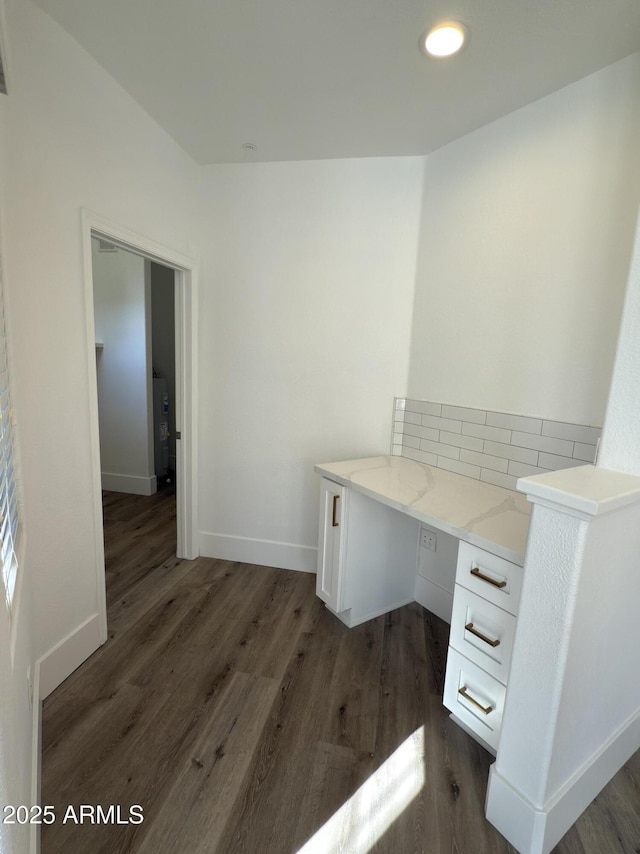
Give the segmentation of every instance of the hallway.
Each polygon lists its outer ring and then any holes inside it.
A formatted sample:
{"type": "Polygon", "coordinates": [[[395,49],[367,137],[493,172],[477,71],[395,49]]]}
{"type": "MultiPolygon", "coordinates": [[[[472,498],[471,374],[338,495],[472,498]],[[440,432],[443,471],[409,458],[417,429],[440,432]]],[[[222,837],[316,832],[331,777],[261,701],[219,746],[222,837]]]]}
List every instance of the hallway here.
{"type": "MultiPolygon", "coordinates": [[[[190,562],[175,559],[175,502],[169,490],[148,498],[107,493],[104,502],[110,640],[45,700],[43,720],[43,804],[55,805],[57,822],[42,829],[42,854],[125,854],[192,854],[196,852],[279,854],[348,852],[508,854],[515,851],[482,816],[490,756],[451,721],[440,700],[449,627],[415,604],[348,631],[315,597],[313,575],[203,558],[190,562]],[[111,823],[62,821],[69,804],[77,816],[81,804],[111,812],[111,823]]],[[[640,845],[640,818],[637,811],[640,764],[637,756],[614,779],[555,850],[559,854],[632,854],[640,845]]]]}

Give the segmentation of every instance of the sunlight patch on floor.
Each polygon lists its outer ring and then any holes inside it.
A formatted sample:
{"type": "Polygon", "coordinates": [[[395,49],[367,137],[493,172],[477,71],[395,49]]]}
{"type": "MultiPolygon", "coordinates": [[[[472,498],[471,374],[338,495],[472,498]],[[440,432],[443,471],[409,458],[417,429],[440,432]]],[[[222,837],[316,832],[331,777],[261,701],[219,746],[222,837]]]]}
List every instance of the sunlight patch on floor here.
{"type": "Polygon", "coordinates": [[[365,854],[372,849],[388,829],[421,791],[425,783],[424,766],[424,728],[420,727],[400,745],[397,749],[384,763],[324,825],[299,849],[298,854],[332,854],[337,851],[346,854],[365,854]]]}

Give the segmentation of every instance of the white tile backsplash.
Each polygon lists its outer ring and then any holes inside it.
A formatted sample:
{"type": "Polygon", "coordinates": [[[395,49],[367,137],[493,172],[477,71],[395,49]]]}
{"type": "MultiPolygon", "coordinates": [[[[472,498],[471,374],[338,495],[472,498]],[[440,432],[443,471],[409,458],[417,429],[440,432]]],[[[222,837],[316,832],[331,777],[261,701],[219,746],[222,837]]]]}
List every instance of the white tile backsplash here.
{"type": "Polygon", "coordinates": [[[414,424],[404,424],[404,434],[424,439],[429,439],[437,442],[439,438],[439,431],[436,429],[414,424]]]}
{"type": "Polygon", "coordinates": [[[576,442],[574,445],[574,449],[573,458],[592,464],[594,463],[597,445],[588,444],[584,444],[576,442]]]}
{"type": "Polygon", "coordinates": [[[517,432],[513,432],[511,442],[514,445],[557,454],[568,457],[572,457],[573,451],[573,443],[569,441],[565,440],[530,434],[517,432]]]}
{"type": "Polygon", "coordinates": [[[422,423],[422,416],[420,413],[416,413],[409,411],[403,411],[403,417],[404,423],[409,423],[421,425],[422,423]]]}
{"type": "Polygon", "coordinates": [[[462,422],[458,420],[447,419],[445,418],[427,415],[422,415],[422,421],[423,425],[436,429],[456,433],[460,433],[462,429],[462,422]]]}
{"type": "Polygon", "coordinates": [[[448,418],[480,424],[485,424],[487,415],[486,411],[473,409],[462,407],[446,405],[442,404],[442,416],[448,418]]]}
{"type": "Polygon", "coordinates": [[[538,461],[539,466],[552,470],[555,470],[583,465],[585,463],[578,459],[569,458],[562,456],[541,452],[538,461]]]}
{"type": "Polygon", "coordinates": [[[402,442],[406,447],[410,447],[416,449],[420,449],[420,444],[422,440],[420,438],[405,434],[402,442]]]}
{"type": "Polygon", "coordinates": [[[432,453],[452,459],[459,459],[460,455],[460,448],[438,442],[422,439],[420,445],[420,449],[432,453]]]}
{"type": "Polygon", "coordinates": [[[437,466],[438,459],[436,455],[410,448],[405,449],[403,445],[403,451],[402,456],[428,465],[437,466]]]}
{"type": "Polygon", "coordinates": [[[516,478],[525,477],[547,473],[550,469],[525,464],[514,461],[509,461],[508,473],[515,476],[516,478]]]}
{"type": "Polygon", "coordinates": [[[489,469],[482,469],[481,472],[480,480],[486,482],[508,489],[515,491],[516,487],[517,478],[514,476],[493,471],[489,469]]]}
{"type": "Polygon", "coordinates": [[[544,420],[542,430],[542,435],[561,439],[565,439],[576,442],[591,444],[595,445],[600,437],[601,429],[592,427],[544,420]]]}
{"type": "Polygon", "coordinates": [[[506,473],[508,468],[508,460],[502,458],[491,456],[487,454],[466,450],[460,451],[460,460],[466,462],[496,471],[506,473]]]}
{"type": "Polygon", "coordinates": [[[510,444],[499,443],[485,439],[484,446],[484,451],[491,455],[534,465],[537,464],[538,456],[539,452],[536,450],[514,446],[510,444]]]}
{"type": "Polygon", "coordinates": [[[469,435],[480,438],[501,442],[510,442],[511,438],[511,431],[491,426],[477,425],[479,424],[465,422],[463,424],[462,431],[465,435],[469,435]]]}
{"type": "Polygon", "coordinates": [[[483,449],[483,439],[467,436],[460,434],[450,433],[446,431],[440,431],[440,442],[458,447],[481,452],[483,449]]]}
{"type": "Polygon", "coordinates": [[[423,414],[439,416],[441,415],[442,404],[425,401],[420,401],[412,399],[407,399],[405,409],[412,412],[423,414]]]}
{"type": "Polygon", "coordinates": [[[392,453],[515,491],[517,478],[563,468],[593,463],[601,428],[554,421],[533,417],[413,399],[395,398],[394,403],[392,453]]]}
{"type": "Polygon", "coordinates": [[[479,480],[481,471],[480,467],[466,463],[438,456],[437,467],[444,469],[479,480]]]}
{"type": "Polygon", "coordinates": [[[501,413],[492,412],[488,414],[486,421],[487,425],[536,434],[541,434],[542,420],[528,417],[501,413]]]}

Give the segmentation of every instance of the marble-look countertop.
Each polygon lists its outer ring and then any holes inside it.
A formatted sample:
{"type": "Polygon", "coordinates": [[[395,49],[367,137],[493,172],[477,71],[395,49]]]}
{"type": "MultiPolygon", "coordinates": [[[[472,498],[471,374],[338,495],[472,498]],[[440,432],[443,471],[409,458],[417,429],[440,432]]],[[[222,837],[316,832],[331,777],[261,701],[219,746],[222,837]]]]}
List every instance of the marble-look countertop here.
{"type": "Polygon", "coordinates": [[[524,495],[474,479],[397,456],[381,456],[369,458],[315,465],[316,472],[431,526],[523,566],[529,525],[530,505],[524,495]]]}

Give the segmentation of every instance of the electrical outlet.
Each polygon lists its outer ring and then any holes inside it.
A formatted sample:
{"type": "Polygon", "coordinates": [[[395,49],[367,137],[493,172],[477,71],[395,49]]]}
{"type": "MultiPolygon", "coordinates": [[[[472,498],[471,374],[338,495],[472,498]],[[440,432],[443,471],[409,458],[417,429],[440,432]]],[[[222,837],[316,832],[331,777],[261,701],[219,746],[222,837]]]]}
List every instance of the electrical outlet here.
{"type": "Polygon", "coordinates": [[[428,550],[436,552],[437,538],[436,533],[425,528],[421,528],[421,547],[428,550]]]}

